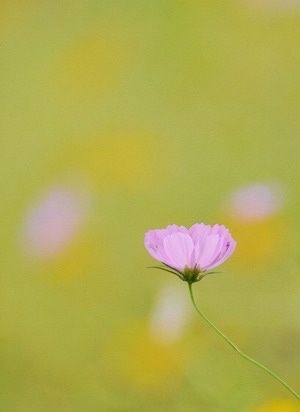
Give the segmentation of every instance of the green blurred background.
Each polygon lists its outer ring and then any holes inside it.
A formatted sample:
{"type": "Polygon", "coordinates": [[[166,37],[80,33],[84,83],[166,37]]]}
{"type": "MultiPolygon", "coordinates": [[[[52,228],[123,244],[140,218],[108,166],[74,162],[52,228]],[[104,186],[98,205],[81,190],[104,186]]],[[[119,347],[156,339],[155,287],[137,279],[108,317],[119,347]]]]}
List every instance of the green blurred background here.
{"type": "Polygon", "coordinates": [[[299,190],[300,121],[300,2],[296,0],[160,1],[68,1],[2,0],[0,4],[1,140],[1,330],[0,407],[2,411],[25,412],[155,411],[160,412],[296,412],[300,408],[277,382],[236,355],[192,310],[186,285],[167,273],[146,268],[155,264],[142,245],[145,231],[174,223],[189,226],[196,222],[227,224],[238,245],[235,253],[222,267],[222,274],[209,277],[195,287],[196,298],[204,313],[222,329],[243,351],[270,367],[300,392],[300,241],[299,190]]]}

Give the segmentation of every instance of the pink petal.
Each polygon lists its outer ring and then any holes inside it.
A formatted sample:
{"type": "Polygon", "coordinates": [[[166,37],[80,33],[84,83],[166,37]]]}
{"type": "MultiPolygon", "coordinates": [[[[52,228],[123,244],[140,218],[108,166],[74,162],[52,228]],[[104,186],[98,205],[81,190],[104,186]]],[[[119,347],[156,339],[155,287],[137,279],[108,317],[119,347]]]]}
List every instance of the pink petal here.
{"type": "Polygon", "coordinates": [[[222,239],[217,235],[211,235],[206,237],[203,249],[200,255],[197,260],[200,266],[201,271],[202,270],[206,270],[212,260],[214,260],[219,252],[222,245],[222,239]]]}
{"type": "Polygon", "coordinates": [[[171,266],[182,271],[186,265],[190,267],[191,261],[191,256],[193,252],[194,248],[194,244],[191,238],[188,234],[184,234],[180,232],[178,233],[174,233],[166,237],[163,242],[165,254],[168,260],[163,262],[171,266]]]}
{"type": "Polygon", "coordinates": [[[223,250],[220,255],[219,259],[215,262],[214,262],[206,269],[211,269],[214,267],[218,266],[230,257],[234,251],[236,246],[236,242],[231,238],[232,239],[223,246],[223,250]],[[229,246],[228,244],[229,242],[229,246]]]}
{"type": "Polygon", "coordinates": [[[162,230],[151,230],[147,232],[146,231],[144,242],[146,248],[150,255],[157,260],[162,261],[163,243],[163,241],[162,230]]]}
{"type": "Polygon", "coordinates": [[[210,225],[206,225],[202,223],[201,224],[195,223],[197,224],[192,225],[188,232],[189,232],[189,234],[193,240],[195,244],[201,240],[201,241],[209,234],[211,230],[211,226],[210,225]]]}

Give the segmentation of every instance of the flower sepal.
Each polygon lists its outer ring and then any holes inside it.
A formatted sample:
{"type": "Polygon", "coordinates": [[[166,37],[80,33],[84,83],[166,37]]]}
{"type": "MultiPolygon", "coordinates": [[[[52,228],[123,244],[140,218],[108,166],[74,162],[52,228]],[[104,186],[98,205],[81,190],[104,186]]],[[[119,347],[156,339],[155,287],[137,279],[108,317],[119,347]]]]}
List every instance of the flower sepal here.
{"type": "Polygon", "coordinates": [[[201,272],[201,271],[198,265],[195,265],[193,269],[190,268],[186,265],[184,268],[183,274],[184,278],[184,281],[188,281],[186,282],[191,283],[199,282],[205,275],[205,271],[201,272]]]}
{"type": "Polygon", "coordinates": [[[211,272],[203,271],[201,272],[198,266],[195,266],[194,269],[190,269],[187,265],[182,272],[168,265],[163,262],[161,262],[163,266],[164,267],[158,266],[151,266],[147,268],[153,268],[162,270],[173,274],[180,278],[183,281],[185,281],[191,284],[194,283],[198,282],[203,279],[203,278],[209,274],[216,273],[220,273],[218,272],[211,272]]]}

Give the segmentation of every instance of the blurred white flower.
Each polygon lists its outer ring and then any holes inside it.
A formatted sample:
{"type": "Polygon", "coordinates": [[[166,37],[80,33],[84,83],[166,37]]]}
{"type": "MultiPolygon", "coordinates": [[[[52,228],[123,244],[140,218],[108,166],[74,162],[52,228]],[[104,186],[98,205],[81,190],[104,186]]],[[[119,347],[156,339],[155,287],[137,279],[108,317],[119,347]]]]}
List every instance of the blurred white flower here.
{"type": "Polygon", "coordinates": [[[251,186],[241,188],[233,193],[227,205],[228,212],[235,220],[250,221],[258,221],[266,219],[275,215],[282,209],[285,199],[285,192],[282,186],[274,183],[266,184],[257,183],[251,186]]]}
{"type": "Polygon", "coordinates": [[[186,294],[181,287],[176,287],[166,286],[159,292],[150,317],[150,332],[153,338],[163,344],[172,344],[183,336],[190,319],[191,310],[191,306],[186,294]]]}
{"type": "Polygon", "coordinates": [[[30,254],[38,258],[51,258],[59,253],[73,240],[84,223],[89,205],[89,199],[81,193],[65,187],[54,187],[47,191],[42,199],[30,209],[25,219],[25,225],[23,235],[23,241],[25,250],[30,254]]]}

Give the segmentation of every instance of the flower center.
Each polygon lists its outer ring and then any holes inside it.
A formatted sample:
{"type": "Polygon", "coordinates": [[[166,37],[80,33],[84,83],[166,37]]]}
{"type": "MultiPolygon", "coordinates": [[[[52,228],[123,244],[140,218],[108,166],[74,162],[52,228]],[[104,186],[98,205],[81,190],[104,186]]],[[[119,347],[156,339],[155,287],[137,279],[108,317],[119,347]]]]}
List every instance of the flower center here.
{"type": "Polygon", "coordinates": [[[191,282],[195,282],[198,280],[198,276],[201,271],[200,266],[197,264],[196,264],[193,269],[192,269],[186,265],[185,266],[183,271],[183,275],[184,275],[186,281],[191,282]]]}

